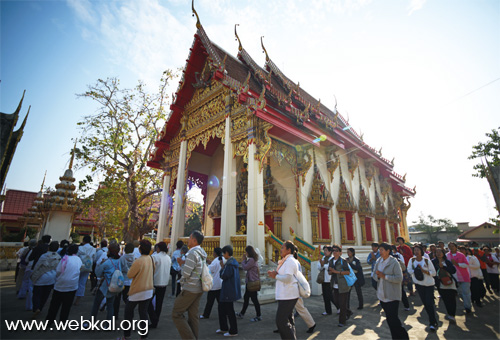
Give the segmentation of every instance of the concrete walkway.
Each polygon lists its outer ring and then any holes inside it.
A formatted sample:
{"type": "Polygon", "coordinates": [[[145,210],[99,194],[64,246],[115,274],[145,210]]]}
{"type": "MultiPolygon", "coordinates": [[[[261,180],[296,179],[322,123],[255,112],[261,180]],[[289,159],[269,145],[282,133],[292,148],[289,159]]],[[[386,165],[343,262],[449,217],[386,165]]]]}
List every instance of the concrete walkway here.
{"type": "MultiPolygon", "coordinates": [[[[487,294],[483,308],[475,308],[473,313],[466,316],[461,301],[457,302],[457,324],[453,325],[444,320],[445,311],[443,303],[439,302],[437,310],[440,328],[434,334],[428,331],[428,319],[418,296],[410,297],[411,311],[405,312],[401,303],[399,315],[409,333],[411,339],[500,339],[500,307],[498,295],[487,294]]],[[[390,339],[390,332],[380,307],[378,307],[374,289],[368,284],[362,287],[365,301],[364,310],[356,310],[357,300],[355,291],[351,296],[351,304],[354,314],[344,328],[337,327],[338,319],[333,306],[334,315],[326,316],[321,315],[324,310],[322,296],[314,296],[306,300],[305,304],[316,321],[317,326],[313,334],[306,334],[307,327],[300,318],[296,319],[297,339],[334,339],[338,337],[345,339],[390,339]]],[[[25,301],[15,297],[14,271],[0,272],[1,332],[1,339],[115,339],[123,335],[121,331],[7,331],[5,321],[30,320],[32,313],[24,309],[25,301]]],[[[275,328],[276,303],[262,305],[263,321],[255,323],[249,320],[255,316],[254,307],[250,305],[244,319],[238,321],[239,336],[235,339],[280,339],[279,335],[272,332],[275,328]]],[[[150,330],[149,339],[180,339],[179,335],[171,319],[171,311],[174,301],[169,295],[165,300],[159,328],[150,330]]],[[[222,335],[214,334],[218,327],[216,303],[209,319],[200,320],[200,339],[222,339],[222,335]]],[[[88,291],[79,306],[72,306],[70,319],[88,319],[94,297],[88,291]]],[[[47,304],[37,320],[44,320],[48,308],[47,304]]],[[[205,307],[206,293],[201,301],[200,312],[205,307]]],[[[241,303],[235,303],[235,311],[241,310],[241,303]]],[[[132,339],[139,339],[138,333],[133,332],[132,339]]],[[[123,302],[119,310],[122,317],[124,307],[123,302]]],[[[105,312],[100,312],[99,318],[104,320],[105,312]]],[[[167,293],[172,290],[168,286],[167,293]]]]}

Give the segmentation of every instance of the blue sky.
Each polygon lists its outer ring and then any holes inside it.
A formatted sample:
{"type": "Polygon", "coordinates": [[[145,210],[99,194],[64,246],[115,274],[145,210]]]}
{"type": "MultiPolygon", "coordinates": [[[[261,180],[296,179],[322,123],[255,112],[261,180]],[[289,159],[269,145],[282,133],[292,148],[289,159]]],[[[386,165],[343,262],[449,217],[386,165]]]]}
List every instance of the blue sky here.
{"type": "MultiPolygon", "coordinates": [[[[233,32],[236,22],[243,45],[260,65],[266,61],[260,46],[260,36],[265,36],[264,43],[271,58],[290,78],[328,106],[333,108],[336,96],[339,111],[349,118],[354,129],[364,134],[365,142],[377,149],[382,147],[384,157],[395,160],[395,170],[402,175],[406,173],[408,187],[417,186],[417,195],[412,201],[409,222],[416,220],[420,212],[459,222],[468,221],[476,225],[494,216],[494,203],[486,181],[470,177],[474,162],[467,160],[473,144],[485,139],[484,134],[500,126],[500,3],[496,0],[414,0],[250,1],[202,0],[195,3],[201,21],[210,38],[235,57],[238,51],[233,32]]],[[[38,192],[46,169],[46,185],[54,187],[68,165],[73,138],[79,136],[76,124],[84,115],[92,113],[96,108],[92,102],[75,97],[99,78],[118,76],[124,86],[133,86],[140,78],[154,91],[163,70],[183,67],[196,29],[189,0],[100,1],[74,0],[70,1],[1,1],[0,111],[13,112],[26,88],[22,118],[31,104],[30,117],[7,178],[7,188],[38,192]]],[[[85,170],[75,172],[77,179],[83,178],[85,170]]]]}

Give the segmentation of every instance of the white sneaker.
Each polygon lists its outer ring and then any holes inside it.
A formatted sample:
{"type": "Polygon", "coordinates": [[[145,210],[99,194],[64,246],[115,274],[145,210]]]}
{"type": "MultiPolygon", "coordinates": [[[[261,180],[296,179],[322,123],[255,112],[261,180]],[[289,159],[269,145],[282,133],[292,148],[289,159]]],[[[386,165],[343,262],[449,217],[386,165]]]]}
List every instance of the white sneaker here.
{"type": "Polygon", "coordinates": [[[222,329],[218,329],[217,328],[216,333],[219,334],[226,332],[221,330],[222,329]]]}
{"type": "Polygon", "coordinates": [[[340,309],[338,309],[337,312],[337,314],[340,314],[340,309]]]}
{"type": "Polygon", "coordinates": [[[231,337],[238,336],[238,334],[231,334],[228,332],[223,334],[225,335],[223,336],[227,337],[231,337]]]}

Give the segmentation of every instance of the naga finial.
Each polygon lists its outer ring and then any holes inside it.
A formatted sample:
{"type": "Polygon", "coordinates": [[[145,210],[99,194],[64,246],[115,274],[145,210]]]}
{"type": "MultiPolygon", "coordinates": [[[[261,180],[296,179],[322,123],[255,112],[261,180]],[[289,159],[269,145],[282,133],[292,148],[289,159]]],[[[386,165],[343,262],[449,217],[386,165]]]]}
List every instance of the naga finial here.
{"type": "Polygon", "coordinates": [[[197,19],[196,26],[198,29],[201,28],[201,25],[199,17],[194,7],[194,0],[192,0],[192,10],[193,14],[191,15],[195,16],[195,14],[197,19]]]}
{"type": "Polygon", "coordinates": [[[393,157],[393,159],[391,161],[391,165],[394,165],[395,157],[393,157]]]}
{"type": "Polygon", "coordinates": [[[335,101],[334,112],[336,114],[338,114],[337,109],[337,100],[335,94],[334,96],[335,101]]]}
{"type": "Polygon", "coordinates": [[[236,26],[239,26],[239,24],[235,24],[235,28],[234,28],[236,40],[238,41],[239,45],[238,50],[241,51],[242,51],[243,48],[239,37],[237,33],[236,26]]]}
{"type": "Polygon", "coordinates": [[[266,62],[270,60],[270,59],[268,55],[267,51],[264,46],[263,41],[264,36],[261,36],[261,44],[264,54],[265,52],[266,58],[266,62]]]}

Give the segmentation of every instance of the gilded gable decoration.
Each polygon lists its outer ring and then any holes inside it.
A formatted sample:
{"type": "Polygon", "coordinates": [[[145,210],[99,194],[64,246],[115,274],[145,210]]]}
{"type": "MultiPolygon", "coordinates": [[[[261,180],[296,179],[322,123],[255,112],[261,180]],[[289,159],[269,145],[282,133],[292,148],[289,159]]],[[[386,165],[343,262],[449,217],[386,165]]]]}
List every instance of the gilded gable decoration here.
{"type": "MultiPolygon", "coordinates": [[[[313,242],[330,242],[330,239],[324,239],[320,237],[321,233],[320,232],[321,225],[320,224],[320,208],[325,208],[330,210],[334,203],[326,184],[322,178],[315,161],[315,154],[313,149],[314,166],[313,167],[314,170],[313,179],[311,190],[308,200],[311,212],[311,220],[313,235],[313,242]]],[[[328,225],[328,230],[330,230],[330,225],[328,225]]]]}
{"type": "Polygon", "coordinates": [[[245,164],[248,164],[248,143],[247,139],[242,139],[237,142],[233,144],[233,158],[237,156],[242,156],[245,164]]]}
{"type": "Polygon", "coordinates": [[[360,186],[360,196],[359,209],[358,211],[360,216],[371,216],[374,214],[373,213],[369,199],[361,185],[360,186]]]}
{"type": "Polygon", "coordinates": [[[296,148],[297,156],[297,172],[298,176],[302,177],[302,186],[306,185],[305,184],[306,179],[306,175],[310,168],[311,168],[312,162],[312,158],[308,152],[308,150],[312,147],[309,145],[302,146],[298,145],[294,148],[296,148]]]}
{"type": "Polygon", "coordinates": [[[382,219],[387,217],[383,202],[381,201],[377,192],[375,194],[375,215],[377,219],[382,218],[382,219]]]}
{"type": "Polygon", "coordinates": [[[259,161],[259,173],[261,173],[268,154],[270,150],[272,142],[270,136],[269,138],[268,131],[274,126],[269,123],[259,119],[258,121],[258,125],[256,133],[256,142],[257,150],[254,156],[255,160],[259,161]]]}
{"type": "Polygon", "coordinates": [[[348,158],[348,169],[351,174],[351,179],[353,179],[355,170],[358,168],[359,164],[359,159],[358,157],[355,153],[355,148],[351,148],[353,149],[349,149],[347,154],[348,158]]]}
{"type": "Polygon", "coordinates": [[[367,160],[365,160],[365,177],[367,178],[369,188],[371,185],[371,181],[373,178],[375,174],[375,168],[373,164],[373,161],[367,160]]]}
{"type": "Polygon", "coordinates": [[[381,175],[379,178],[380,186],[381,193],[384,201],[391,190],[391,186],[387,178],[386,178],[381,175]]]}
{"type": "Polygon", "coordinates": [[[340,159],[336,152],[339,148],[335,146],[332,146],[326,149],[327,163],[327,168],[330,174],[330,181],[333,182],[334,174],[335,170],[337,169],[340,164],[340,159]]]}
{"type": "Polygon", "coordinates": [[[340,185],[338,197],[337,210],[340,211],[348,211],[355,212],[356,208],[353,202],[353,200],[346,186],[345,182],[343,178],[342,171],[341,167],[339,167],[340,173],[340,185]]]}

